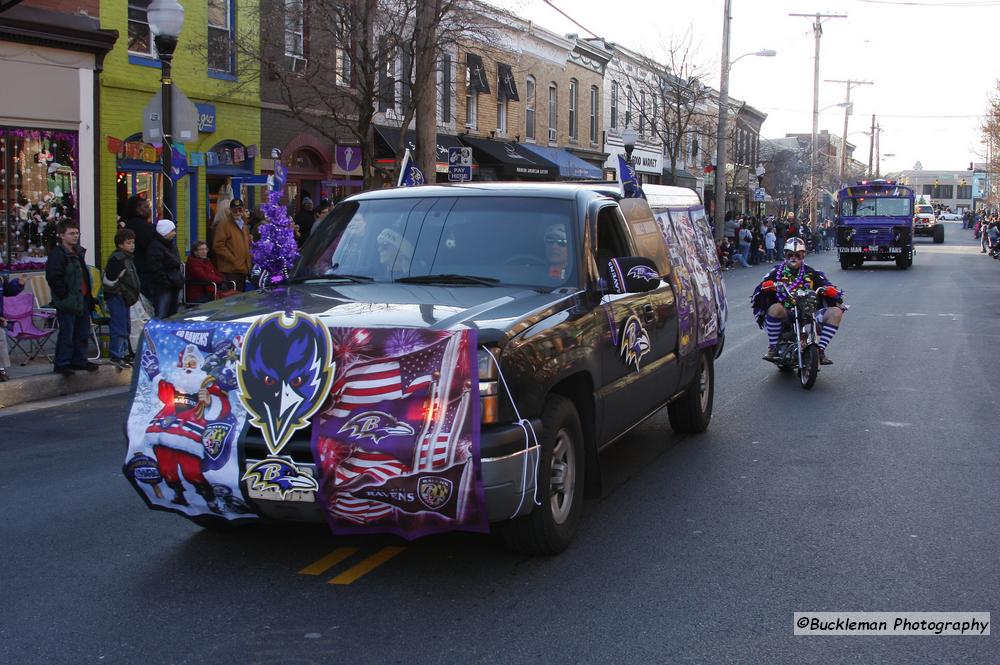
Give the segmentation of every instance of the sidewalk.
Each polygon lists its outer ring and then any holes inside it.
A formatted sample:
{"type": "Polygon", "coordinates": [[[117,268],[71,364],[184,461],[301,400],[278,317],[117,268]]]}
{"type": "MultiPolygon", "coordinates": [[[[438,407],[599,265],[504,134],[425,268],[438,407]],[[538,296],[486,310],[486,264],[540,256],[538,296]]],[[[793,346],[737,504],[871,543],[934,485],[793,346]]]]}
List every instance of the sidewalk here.
{"type": "Polygon", "coordinates": [[[106,359],[99,360],[100,369],[96,372],[77,371],[73,376],[66,377],[53,373],[53,366],[46,358],[40,357],[24,366],[19,364],[25,357],[17,355],[11,358],[13,365],[6,370],[11,380],[0,384],[0,410],[11,406],[73,394],[120,386],[129,386],[131,379],[131,370],[121,371],[107,363],[106,359]]]}

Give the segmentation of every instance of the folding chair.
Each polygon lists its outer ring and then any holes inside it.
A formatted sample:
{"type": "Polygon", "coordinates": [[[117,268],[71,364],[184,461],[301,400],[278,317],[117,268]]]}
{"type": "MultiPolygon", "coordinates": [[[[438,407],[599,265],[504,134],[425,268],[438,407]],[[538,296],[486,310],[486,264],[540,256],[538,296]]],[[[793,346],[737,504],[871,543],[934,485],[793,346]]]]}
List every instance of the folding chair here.
{"type": "MultiPolygon", "coordinates": [[[[59,329],[54,325],[42,328],[37,327],[35,321],[39,319],[55,323],[56,316],[54,312],[43,311],[34,307],[34,295],[24,290],[21,294],[11,297],[4,297],[4,317],[9,323],[9,328],[5,328],[5,333],[12,344],[13,350],[18,350],[26,356],[26,360],[20,364],[25,365],[43,352],[45,343],[59,329]]],[[[52,356],[48,355],[51,361],[52,356]]]]}

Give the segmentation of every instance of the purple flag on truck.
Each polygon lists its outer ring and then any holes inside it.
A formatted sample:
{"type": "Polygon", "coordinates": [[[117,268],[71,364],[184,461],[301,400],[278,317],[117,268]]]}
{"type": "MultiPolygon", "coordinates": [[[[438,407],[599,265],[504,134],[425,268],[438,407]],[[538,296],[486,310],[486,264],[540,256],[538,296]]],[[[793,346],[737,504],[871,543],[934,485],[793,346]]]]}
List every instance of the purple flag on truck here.
{"type": "Polygon", "coordinates": [[[320,470],[320,496],[333,533],[394,533],[408,539],[448,530],[488,531],[479,456],[479,403],[475,330],[446,332],[407,329],[332,329],[337,369],[328,406],[313,419],[312,454],[320,470]]]}

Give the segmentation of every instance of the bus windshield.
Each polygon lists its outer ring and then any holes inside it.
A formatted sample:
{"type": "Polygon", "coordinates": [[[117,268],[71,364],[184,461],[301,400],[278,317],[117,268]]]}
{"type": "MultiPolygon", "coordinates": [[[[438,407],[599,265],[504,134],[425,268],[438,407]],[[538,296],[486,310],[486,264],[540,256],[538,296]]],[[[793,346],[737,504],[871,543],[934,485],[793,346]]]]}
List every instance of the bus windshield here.
{"type": "Polygon", "coordinates": [[[912,215],[912,200],[908,198],[898,198],[870,197],[868,198],[847,198],[842,200],[840,204],[841,217],[908,217],[912,215]]]}

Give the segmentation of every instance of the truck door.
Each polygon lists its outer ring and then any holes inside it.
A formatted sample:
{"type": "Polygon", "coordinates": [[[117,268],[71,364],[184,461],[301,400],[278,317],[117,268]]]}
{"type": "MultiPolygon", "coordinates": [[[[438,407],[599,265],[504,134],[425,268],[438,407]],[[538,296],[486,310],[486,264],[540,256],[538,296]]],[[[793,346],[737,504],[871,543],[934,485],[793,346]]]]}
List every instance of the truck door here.
{"type": "MultiPolygon", "coordinates": [[[[594,315],[605,320],[596,322],[609,328],[609,334],[603,337],[601,353],[602,383],[599,389],[600,402],[605,405],[601,440],[606,440],[621,433],[665,400],[672,392],[673,386],[667,386],[666,365],[671,365],[676,338],[670,343],[670,313],[674,301],[669,284],[663,281],[654,291],[632,294],[613,294],[608,286],[594,315]]],[[[611,285],[608,263],[612,258],[635,255],[625,221],[617,204],[611,204],[600,208],[596,216],[596,228],[593,234],[593,255],[598,273],[605,285],[611,285]]]]}

